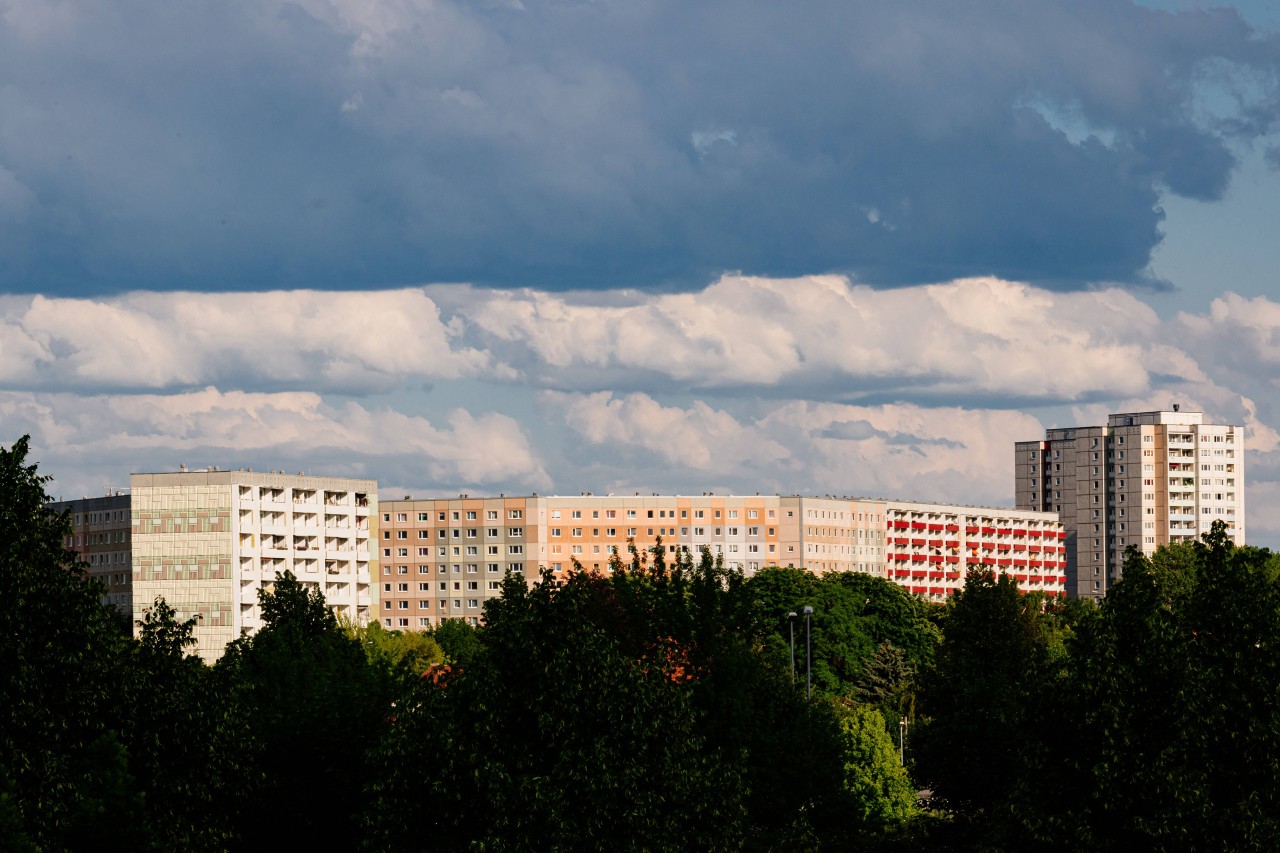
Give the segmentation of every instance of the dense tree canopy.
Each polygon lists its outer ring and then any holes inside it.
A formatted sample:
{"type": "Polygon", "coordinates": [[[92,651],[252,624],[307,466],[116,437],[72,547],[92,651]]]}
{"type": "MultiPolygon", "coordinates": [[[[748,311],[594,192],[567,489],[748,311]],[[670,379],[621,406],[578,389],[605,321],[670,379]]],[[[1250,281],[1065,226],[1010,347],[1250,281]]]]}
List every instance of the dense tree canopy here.
{"type": "Polygon", "coordinates": [[[1200,542],[1128,555],[1124,576],[1101,606],[1021,595],[1009,578],[972,571],[961,594],[939,609],[876,577],[770,568],[746,578],[704,553],[635,550],[603,572],[574,571],[534,583],[510,575],[478,628],[453,620],[421,634],[339,624],[316,590],[285,572],[261,598],[264,628],[231,644],[215,667],[190,654],[192,628],[163,600],[154,601],[130,637],[122,636],[98,586],[64,546],[68,520],[47,511],[44,485],[22,439],[0,456],[0,850],[224,850],[274,846],[382,850],[667,849],[1061,849],[1272,850],[1280,843],[1280,556],[1231,544],[1220,525],[1200,542]],[[796,619],[799,679],[790,677],[790,614],[812,606],[814,697],[805,700],[804,620],[796,619]]]}

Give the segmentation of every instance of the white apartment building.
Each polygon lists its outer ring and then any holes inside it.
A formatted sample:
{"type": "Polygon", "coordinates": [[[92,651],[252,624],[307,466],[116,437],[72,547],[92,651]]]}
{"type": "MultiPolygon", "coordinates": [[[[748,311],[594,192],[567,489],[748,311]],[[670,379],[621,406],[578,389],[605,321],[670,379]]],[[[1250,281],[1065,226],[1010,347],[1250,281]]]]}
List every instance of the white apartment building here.
{"type": "Polygon", "coordinates": [[[257,592],[270,588],[278,572],[292,571],[305,586],[321,592],[334,612],[361,625],[368,620],[371,606],[370,577],[377,577],[377,502],[375,481],[285,474],[281,472],[225,471],[211,470],[140,474],[131,476],[132,609],[135,620],[160,595],[185,618],[199,615],[196,651],[207,661],[217,660],[229,642],[262,626],[257,592]]]}
{"type": "Polygon", "coordinates": [[[1214,521],[1223,521],[1236,544],[1245,543],[1244,434],[1241,425],[1205,424],[1203,413],[1182,411],[1176,405],[1169,411],[1111,414],[1105,426],[1048,429],[1044,440],[1015,443],[1016,504],[1019,508],[1058,512],[1066,532],[1068,594],[1100,599],[1122,575],[1124,553],[1130,545],[1149,555],[1162,545],[1194,540],[1208,531],[1214,521]]]}

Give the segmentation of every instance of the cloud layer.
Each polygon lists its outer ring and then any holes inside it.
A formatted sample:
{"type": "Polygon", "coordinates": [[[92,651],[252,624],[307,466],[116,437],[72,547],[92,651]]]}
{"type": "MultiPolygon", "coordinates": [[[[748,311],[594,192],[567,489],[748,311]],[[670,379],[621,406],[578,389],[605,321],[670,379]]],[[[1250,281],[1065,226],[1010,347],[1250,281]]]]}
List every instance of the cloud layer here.
{"type": "Polygon", "coordinates": [[[448,286],[363,293],[182,294],[137,292],[101,299],[0,297],[0,435],[33,434],[38,459],[62,494],[93,493],[126,482],[129,472],[209,464],[375,476],[391,495],[545,491],[749,491],[853,494],[1006,505],[1012,500],[1012,441],[1038,437],[1046,426],[1101,422],[1108,412],[1159,409],[1176,402],[1247,429],[1250,538],[1280,546],[1280,413],[1275,366],[1280,365],[1280,302],[1225,294],[1202,313],[1162,319],[1122,289],[1064,293],[991,278],[878,291],[834,276],[782,280],[727,276],[693,294],[561,293],[448,286]]]}
{"type": "Polygon", "coordinates": [[[1161,193],[1215,200],[1229,184],[1239,144],[1265,139],[1277,121],[1280,38],[1254,32],[1232,10],[1162,12],[1121,0],[1034,0],[817,2],[788,7],[762,0],[706,2],[369,2],[322,0],[174,4],[0,1],[0,289],[72,294],[147,289],[376,288],[425,280],[577,289],[700,283],[728,269],[775,277],[839,270],[885,285],[991,274],[1067,288],[1090,282],[1141,280],[1159,235],[1161,193]]]}

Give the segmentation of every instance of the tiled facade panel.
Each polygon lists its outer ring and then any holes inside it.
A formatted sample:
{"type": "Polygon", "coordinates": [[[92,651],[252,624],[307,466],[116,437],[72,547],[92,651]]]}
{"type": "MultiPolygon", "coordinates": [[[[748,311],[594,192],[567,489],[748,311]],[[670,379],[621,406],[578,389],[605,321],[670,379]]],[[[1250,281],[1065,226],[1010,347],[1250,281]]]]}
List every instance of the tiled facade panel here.
{"type": "Polygon", "coordinates": [[[215,658],[238,633],[233,615],[235,610],[230,523],[231,503],[229,489],[220,485],[174,485],[137,488],[135,484],[132,494],[133,556],[133,611],[137,619],[160,596],[177,611],[179,619],[200,617],[194,632],[197,652],[207,658],[215,658]]]}

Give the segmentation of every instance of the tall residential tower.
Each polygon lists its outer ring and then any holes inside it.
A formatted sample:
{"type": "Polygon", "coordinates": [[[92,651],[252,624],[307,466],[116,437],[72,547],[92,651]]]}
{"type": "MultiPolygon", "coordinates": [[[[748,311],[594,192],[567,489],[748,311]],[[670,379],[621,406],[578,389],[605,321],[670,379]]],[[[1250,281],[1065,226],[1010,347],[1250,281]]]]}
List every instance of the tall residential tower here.
{"type": "Polygon", "coordinates": [[[1236,544],[1245,543],[1243,426],[1205,423],[1202,412],[1183,412],[1177,404],[1169,411],[1111,414],[1105,426],[1050,428],[1043,440],[1019,442],[1015,445],[1016,504],[1019,509],[1058,512],[1066,535],[1068,595],[1100,599],[1122,575],[1124,553],[1130,545],[1149,555],[1160,545],[1195,540],[1216,521],[1223,521],[1236,544]]]}

